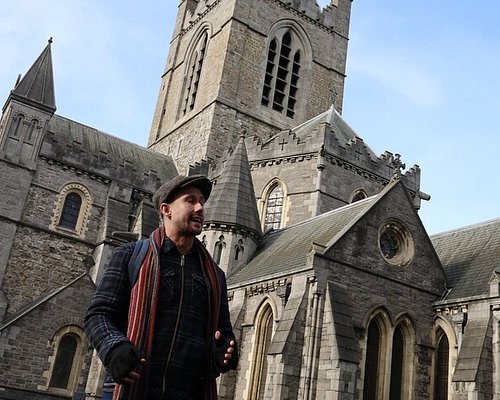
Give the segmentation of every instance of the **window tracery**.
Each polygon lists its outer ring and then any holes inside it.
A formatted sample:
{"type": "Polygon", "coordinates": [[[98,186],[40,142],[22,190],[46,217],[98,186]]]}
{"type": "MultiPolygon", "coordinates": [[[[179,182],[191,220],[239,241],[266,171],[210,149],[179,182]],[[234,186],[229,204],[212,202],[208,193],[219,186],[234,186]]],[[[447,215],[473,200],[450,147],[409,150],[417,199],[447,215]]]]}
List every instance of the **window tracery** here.
{"type": "Polygon", "coordinates": [[[283,211],[284,199],[283,187],[279,183],[275,183],[271,188],[268,194],[265,202],[264,225],[264,230],[271,229],[278,229],[281,227],[283,211]]]}
{"type": "Polygon", "coordinates": [[[205,30],[199,39],[192,55],[188,70],[185,78],[186,84],[184,91],[182,111],[182,117],[194,109],[196,99],[198,92],[201,74],[205,59],[209,35],[207,30],[205,30]]]}
{"type": "Polygon", "coordinates": [[[296,111],[297,97],[300,86],[302,65],[301,56],[302,51],[300,41],[297,35],[291,27],[284,27],[275,31],[275,35],[269,43],[261,102],[262,105],[268,107],[285,115],[290,118],[294,118],[296,111]]]}

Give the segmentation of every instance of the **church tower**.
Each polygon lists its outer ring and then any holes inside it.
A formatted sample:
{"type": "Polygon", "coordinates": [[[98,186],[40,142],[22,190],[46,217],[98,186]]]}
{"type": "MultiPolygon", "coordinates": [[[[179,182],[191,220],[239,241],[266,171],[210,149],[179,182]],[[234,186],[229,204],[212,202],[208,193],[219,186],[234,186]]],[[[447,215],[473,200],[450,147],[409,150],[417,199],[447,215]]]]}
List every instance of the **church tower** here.
{"type": "Polygon", "coordinates": [[[235,148],[242,133],[266,139],[285,129],[296,126],[330,108],[332,93],[336,96],[336,109],[341,110],[345,73],[351,0],[333,0],[323,9],[313,0],[181,0],[166,67],[163,75],[148,144],[150,148],[170,156],[175,160],[180,173],[187,173],[189,166],[201,160],[214,159],[224,154],[228,148],[235,148]]]}
{"type": "Polygon", "coordinates": [[[0,122],[0,173],[3,190],[0,196],[0,245],[2,249],[0,256],[0,321],[2,321],[7,309],[8,302],[3,289],[3,282],[9,260],[10,254],[18,228],[18,224],[22,219],[23,208],[27,198],[37,165],[47,125],[56,111],[51,50],[52,38],[24,77],[19,76],[14,88],[10,93],[3,107],[0,122]]]}

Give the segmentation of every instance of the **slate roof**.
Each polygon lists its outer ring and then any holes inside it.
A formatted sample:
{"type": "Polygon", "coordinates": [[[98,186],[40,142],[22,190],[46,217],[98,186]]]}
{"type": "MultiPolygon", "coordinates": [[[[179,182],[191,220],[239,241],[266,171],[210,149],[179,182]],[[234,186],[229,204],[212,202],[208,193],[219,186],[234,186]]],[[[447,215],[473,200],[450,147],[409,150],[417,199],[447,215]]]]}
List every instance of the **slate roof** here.
{"type": "Polygon", "coordinates": [[[141,188],[143,179],[150,180],[150,176],[157,176],[160,183],[178,174],[171,157],[153,151],[66,118],[54,114],[49,123],[47,134],[41,152],[41,156],[94,173],[99,176],[128,182],[141,188]]]}
{"type": "Polygon", "coordinates": [[[39,107],[54,114],[56,109],[55,98],[53,72],[51,50],[51,39],[43,51],[22,79],[17,83],[16,87],[12,90],[11,95],[13,98],[17,98],[25,102],[30,103],[36,107],[39,107]]]}
{"type": "Polygon", "coordinates": [[[205,224],[216,223],[227,224],[249,230],[260,237],[261,233],[261,229],[257,206],[255,199],[256,198],[248,160],[244,138],[242,137],[227,162],[224,168],[216,182],[207,205],[205,213],[205,224]]]}
{"type": "Polygon", "coordinates": [[[464,298],[489,294],[489,281],[496,269],[500,267],[500,218],[482,223],[431,236],[431,240],[445,270],[447,286],[451,290],[445,300],[464,298]]]}
{"type": "Polygon", "coordinates": [[[305,269],[307,265],[308,256],[314,244],[324,247],[331,245],[334,237],[365,213],[378,199],[385,191],[384,189],[380,194],[323,214],[289,227],[279,230],[271,231],[264,236],[255,255],[249,263],[228,277],[228,285],[237,283],[242,284],[258,279],[275,276],[280,276],[305,269]]]}

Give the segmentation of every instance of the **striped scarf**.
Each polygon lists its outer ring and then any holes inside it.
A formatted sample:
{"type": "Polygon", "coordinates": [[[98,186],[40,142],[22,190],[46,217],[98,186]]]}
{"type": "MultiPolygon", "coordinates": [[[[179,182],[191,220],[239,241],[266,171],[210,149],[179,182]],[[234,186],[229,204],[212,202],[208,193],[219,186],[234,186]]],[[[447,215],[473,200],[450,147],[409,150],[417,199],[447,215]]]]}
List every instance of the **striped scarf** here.
{"type": "MultiPolygon", "coordinates": [[[[148,361],[151,355],[154,335],[160,280],[160,259],[159,255],[165,239],[165,232],[163,228],[159,228],[151,233],[149,247],[140,269],[136,282],[132,289],[129,308],[127,336],[131,343],[139,349],[147,361],[140,370],[141,378],[130,385],[116,385],[112,400],[141,400],[146,398],[148,385],[148,361]]],[[[204,272],[207,278],[209,287],[209,333],[212,343],[218,326],[221,292],[220,284],[217,274],[217,267],[206,249],[196,237],[194,245],[198,251],[204,272]]],[[[209,374],[204,391],[205,400],[217,400],[216,380],[209,374]]],[[[210,346],[210,358],[213,364],[212,350],[213,346],[210,346]]]]}

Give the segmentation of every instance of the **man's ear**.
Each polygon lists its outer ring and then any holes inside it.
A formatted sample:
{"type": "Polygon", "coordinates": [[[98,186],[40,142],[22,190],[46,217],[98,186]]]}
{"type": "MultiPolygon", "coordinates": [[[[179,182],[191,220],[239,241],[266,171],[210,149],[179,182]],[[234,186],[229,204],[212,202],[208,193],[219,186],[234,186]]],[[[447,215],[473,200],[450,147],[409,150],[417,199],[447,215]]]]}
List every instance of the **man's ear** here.
{"type": "Polygon", "coordinates": [[[160,206],[160,208],[161,214],[167,217],[170,217],[171,215],[171,210],[170,206],[166,203],[162,203],[160,206]]]}

